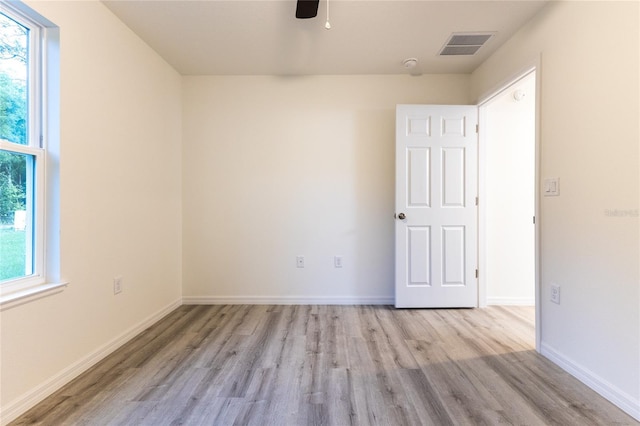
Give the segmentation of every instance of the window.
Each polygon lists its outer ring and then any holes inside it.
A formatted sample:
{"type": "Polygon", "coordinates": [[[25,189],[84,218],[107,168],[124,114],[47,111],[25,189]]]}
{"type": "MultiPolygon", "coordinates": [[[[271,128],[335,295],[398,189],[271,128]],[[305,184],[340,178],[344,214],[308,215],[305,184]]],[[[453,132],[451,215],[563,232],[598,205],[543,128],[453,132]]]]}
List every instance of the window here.
{"type": "MultiPolygon", "coordinates": [[[[50,45],[48,22],[19,2],[10,4],[0,2],[0,296],[3,303],[7,295],[24,295],[26,290],[37,290],[51,279],[51,268],[47,268],[49,241],[47,228],[52,222],[45,214],[50,206],[56,205],[51,198],[58,190],[49,191],[52,182],[57,182],[57,169],[53,167],[52,174],[47,170],[51,155],[48,145],[57,143],[57,137],[44,125],[48,120],[57,118],[57,111],[52,110],[50,101],[47,97],[49,86],[53,81],[49,75],[51,58],[47,58],[47,49],[50,45]]],[[[56,209],[52,209],[53,215],[57,217],[56,209]]]]}

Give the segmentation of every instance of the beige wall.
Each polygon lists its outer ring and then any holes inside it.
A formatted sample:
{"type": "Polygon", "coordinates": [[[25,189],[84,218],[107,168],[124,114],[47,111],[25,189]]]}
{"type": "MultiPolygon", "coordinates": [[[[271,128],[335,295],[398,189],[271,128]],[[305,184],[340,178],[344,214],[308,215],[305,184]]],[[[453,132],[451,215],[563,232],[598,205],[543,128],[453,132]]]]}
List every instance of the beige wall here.
{"type": "Polygon", "coordinates": [[[305,301],[392,301],[394,276],[394,171],[395,105],[401,103],[465,104],[468,100],[468,75],[416,76],[230,77],[184,77],[183,188],[184,244],[183,259],[184,295],[201,299],[262,300],[290,298],[305,301]],[[305,255],[307,267],[298,270],[294,262],[297,255],[305,255]],[[344,268],[336,269],[332,263],[334,255],[344,256],[344,268]]]}
{"type": "Polygon", "coordinates": [[[541,177],[560,177],[560,196],[541,198],[541,328],[543,352],[601,390],[609,392],[609,397],[640,418],[640,333],[639,218],[639,95],[639,2],[553,2],[477,70],[472,74],[472,89],[475,99],[540,55],[541,101],[541,177]],[[561,305],[550,303],[550,283],[561,285],[561,305]],[[623,212],[616,216],[608,212],[623,212]]]}
{"type": "Polygon", "coordinates": [[[181,77],[98,2],[33,2],[28,4],[61,28],[61,276],[71,284],[63,292],[3,311],[1,315],[1,399],[4,421],[18,400],[23,401],[65,374],[123,334],[181,299],[181,148],[181,77]],[[112,281],[117,274],[124,277],[124,292],[113,296],[112,281]]]}

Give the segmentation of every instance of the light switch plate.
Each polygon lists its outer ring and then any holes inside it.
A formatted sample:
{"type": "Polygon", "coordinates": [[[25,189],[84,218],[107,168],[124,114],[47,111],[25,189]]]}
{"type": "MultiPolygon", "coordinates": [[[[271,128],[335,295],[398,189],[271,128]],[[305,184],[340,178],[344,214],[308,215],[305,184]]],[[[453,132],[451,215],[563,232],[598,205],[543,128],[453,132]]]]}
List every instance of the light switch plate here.
{"type": "Polygon", "coordinates": [[[559,178],[555,177],[557,178],[548,178],[544,179],[543,184],[543,195],[546,196],[559,196],[559,178]]]}

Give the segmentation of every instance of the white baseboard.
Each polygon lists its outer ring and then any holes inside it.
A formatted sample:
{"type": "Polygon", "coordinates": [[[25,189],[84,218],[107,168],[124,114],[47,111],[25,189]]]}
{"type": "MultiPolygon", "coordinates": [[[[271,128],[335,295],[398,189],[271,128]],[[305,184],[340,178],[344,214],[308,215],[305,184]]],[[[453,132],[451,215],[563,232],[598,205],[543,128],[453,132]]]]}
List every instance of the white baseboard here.
{"type": "Polygon", "coordinates": [[[487,305],[492,305],[525,306],[535,306],[535,298],[511,298],[491,297],[487,297],[487,305]]]}
{"type": "Polygon", "coordinates": [[[188,305],[210,305],[227,304],[231,305],[238,304],[275,305],[291,305],[295,304],[306,305],[394,305],[394,297],[344,297],[322,296],[307,297],[303,296],[198,296],[187,296],[183,298],[183,304],[188,305]]]}
{"type": "Polygon", "coordinates": [[[541,354],[559,366],[564,370],[579,380],[593,390],[625,412],[640,422],[640,402],[607,381],[580,365],[574,362],[543,342],[541,345],[541,354]]]}
{"type": "Polygon", "coordinates": [[[9,403],[0,411],[0,424],[5,425],[18,417],[93,366],[120,347],[149,327],[154,324],[181,305],[181,300],[177,300],[127,330],[117,337],[63,370],[40,385],[9,403]]]}

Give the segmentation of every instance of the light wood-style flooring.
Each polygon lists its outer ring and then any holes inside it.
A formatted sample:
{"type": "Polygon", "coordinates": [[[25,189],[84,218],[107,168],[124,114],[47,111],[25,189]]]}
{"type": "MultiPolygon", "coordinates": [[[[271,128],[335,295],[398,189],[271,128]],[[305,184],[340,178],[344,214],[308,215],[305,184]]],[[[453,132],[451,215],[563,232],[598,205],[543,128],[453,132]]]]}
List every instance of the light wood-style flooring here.
{"type": "Polygon", "coordinates": [[[53,425],[389,425],[636,425],[633,419],[534,351],[533,307],[492,307],[485,309],[434,310],[397,310],[387,306],[305,306],[223,305],[217,306],[182,306],[11,424],[16,425],[34,424],[53,425]]]}

